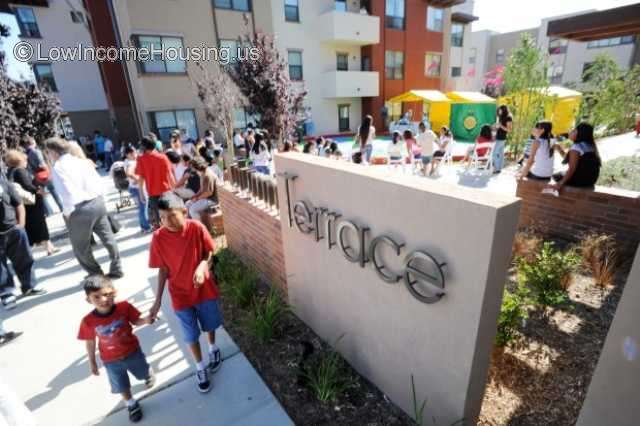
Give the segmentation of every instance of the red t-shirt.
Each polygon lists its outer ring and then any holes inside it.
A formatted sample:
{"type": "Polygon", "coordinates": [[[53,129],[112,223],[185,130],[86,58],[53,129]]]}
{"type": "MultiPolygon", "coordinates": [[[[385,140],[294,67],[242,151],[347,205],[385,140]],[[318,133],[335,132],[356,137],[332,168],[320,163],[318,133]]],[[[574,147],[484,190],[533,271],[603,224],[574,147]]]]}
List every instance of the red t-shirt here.
{"type": "MultiPolygon", "coordinates": [[[[476,141],[477,144],[492,143],[493,143],[493,140],[492,139],[488,139],[481,136],[479,136],[476,141]]],[[[488,149],[489,148],[479,148],[476,150],[479,156],[484,156],[486,153],[488,149]]]]}
{"type": "Polygon", "coordinates": [[[149,153],[145,153],[138,158],[136,163],[135,174],[144,178],[146,189],[149,196],[159,196],[164,193],[173,189],[174,180],[173,179],[173,173],[170,161],[166,156],[155,151],[149,153]]]}
{"type": "Polygon", "coordinates": [[[168,270],[168,286],[174,310],[183,310],[208,300],[217,299],[219,293],[213,277],[208,271],[203,285],[198,288],[194,287],[193,276],[198,265],[214,248],[214,243],[212,237],[203,225],[199,222],[187,219],[181,232],[172,232],[163,226],[153,234],[150,250],[149,268],[162,268],[168,270]]]}
{"type": "Polygon", "coordinates": [[[122,359],[139,349],[139,341],[132,331],[131,323],[139,319],[141,314],[136,308],[126,301],[115,303],[112,313],[106,314],[102,314],[94,310],[82,319],[78,335],[78,340],[94,340],[97,336],[100,355],[103,362],[108,362],[122,359]]]}

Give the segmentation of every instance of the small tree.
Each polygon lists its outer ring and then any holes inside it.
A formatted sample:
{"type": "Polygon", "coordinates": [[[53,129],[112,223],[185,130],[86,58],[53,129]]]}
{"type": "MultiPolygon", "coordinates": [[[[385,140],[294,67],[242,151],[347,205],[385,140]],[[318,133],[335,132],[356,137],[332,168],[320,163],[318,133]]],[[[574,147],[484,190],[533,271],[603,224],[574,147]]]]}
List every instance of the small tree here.
{"type": "Polygon", "coordinates": [[[223,129],[227,139],[227,145],[231,153],[232,158],[235,157],[234,146],[232,139],[233,135],[234,109],[241,107],[246,103],[246,100],[235,83],[216,61],[210,61],[208,70],[200,62],[195,63],[201,74],[200,78],[193,81],[196,87],[197,95],[203,104],[207,120],[212,128],[219,128],[223,129]]]}
{"type": "Polygon", "coordinates": [[[234,66],[229,68],[229,73],[247,99],[247,112],[252,115],[260,115],[260,126],[268,131],[273,138],[280,142],[294,135],[299,110],[301,110],[303,101],[306,94],[304,90],[296,91],[288,75],[287,64],[278,51],[273,36],[258,32],[243,37],[240,44],[260,51],[260,58],[248,58],[240,61],[234,66]]]}
{"type": "Polygon", "coordinates": [[[484,82],[483,93],[489,96],[494,97],[498,97],[504,94],[504,66],[498,66],[485,74],[484,78],[484,82]]]}
{"type": "Polygon", "coordinates": [[[518,47],[513,50],[507,62],[504,73],[504,87],[508,105],[513,115],[513,129],[509,137],[509,143],[513,148],[517,157],[520,147],[528,137],[535,123],[543,117],[545,104],[548,100],[546,92],[549,86],[547,75],[548,64],[546,56],[540,50],[531,36],[525,33],[521,38],[518,47]]]}
{"type": "Polygon", "coordinates": [[[586,94],[584,102],[585,118],[595,126],[605,126],[610,129],[617,130],[624,130],[633,126],[634,120],[633,114],[640,108],[640,69],[638,65],[626,72],[622,71],[612,57],[606,54],[597,55],[595,60],[584,73],[583,77],[586,94]]]}

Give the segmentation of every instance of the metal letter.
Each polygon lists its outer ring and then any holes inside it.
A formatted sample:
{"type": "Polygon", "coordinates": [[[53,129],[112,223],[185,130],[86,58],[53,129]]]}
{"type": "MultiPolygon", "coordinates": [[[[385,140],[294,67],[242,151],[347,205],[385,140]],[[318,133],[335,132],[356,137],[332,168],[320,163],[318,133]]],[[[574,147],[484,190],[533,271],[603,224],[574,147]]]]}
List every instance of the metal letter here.
{"type": "Polygon", "coordinates": [[[360,263],[360,266],[364,268],[365,264],[369,260],[366,258],[365,241],[365,235],[370,229],[365,227],[361,228],[349,221],[343,221],[338,226],[337,230],[338,242],[344,256],[351,262],[356,263],[360,263]],[[344,232],[348,229],[352,230],[358,236],[358,246],[359,248],[357,253],[350,253],[349,250],[354,251],[352,247],[347,245],[344,240],[344,232]]]}
{"type": "Polygon", "coordinates": [[[325,215],[327,219],[325,223],[325,234],[327,239],[327,243],[328,249],[331,249],[337,243],[332,240],[332,229],[334,224],[337,219],[341,217],[341,215],[334,212],[326,212],[325,215]]]}
{"type": "Polygon", "coordinates": [[[325,238],[320,235],[320,217],[329,209],[318,207],[314,209],[313,218],[315,230],[315,236],[316,242],[318,242],[322,239],[325,238]]]}
{"type": "Polygon", "coordinates": [[[384,264],[379,264],[376,258],[376,249],[379,244],[386,244],[392,247],[395,251],[398,256],[400,255],[401,249],[405,244],[397,244],[394,240],[387,236],[377,236],[371,243],[369,249],[369,258],[373,263],[375,269],[380,278],[386,282],[394,284],[401,280],[403,276],[398,274],[385,274],[382,270],[387,269],[384,264]]]}
{"type": "Polygon", "coordinates": [[[291,175],[285,172],[283,173],[279,173],[278,176],[284,177],[285,181],[286,196],[287,202],[288,216],[288,220],[290,228],[292,228],[293,224],[292,209],[290,197],[290,189],[289,182],[294,180],[298,177],[295,175],[291,175]]]}
{"type": "Polygon", "coordinates": [[[298,201],[294,206],[293,210],[294,216],[294,221],[299,231],[305,234],[311,234],[314,230],[312,223],[312,215],[311,210],[304,201],[298,201]]]}
{"type": "Polygon", "coordinates": [[[446,263],[439,264],[431,255],[423,251],[414,251],[408,255],[405,261],[404,282],[410,292],[415,298],[424,303],[430,304],[438,302],[445,294],[443,290],[445,286],[445,280],[442,268],[446,263]],[[424,261],[434,266],[436,275],[431,275],[431,273],[418,269],[415,260],[424,261]],[[437,289],[431,294],[423,294],[417,291],[415,287],[416,283],[425,283],[437,289]],[[417,278],[414,282],[411,277],[412,275],[417,278]]]}

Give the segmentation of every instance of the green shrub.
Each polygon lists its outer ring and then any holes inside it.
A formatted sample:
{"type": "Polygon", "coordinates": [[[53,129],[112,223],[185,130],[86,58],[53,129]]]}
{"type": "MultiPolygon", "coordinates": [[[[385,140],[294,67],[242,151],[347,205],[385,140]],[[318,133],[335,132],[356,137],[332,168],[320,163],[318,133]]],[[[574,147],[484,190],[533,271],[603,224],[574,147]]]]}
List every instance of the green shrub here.
{"type": "Polygon", "coordinates": [[[545,242],[541,250],[535,257],[534,262],[528,262],[523,259],[519,259],[518,264],[518,279],[521,285],[528,285],[534,291],[534,299],[536,303],[545,306],[554,306],[565,302],[567,297],[566,291],[570,283],[572,273],[580,263],[580,259],[574,248],[564,252],[555,249],[553,242],[545,242]]]}
{"type": "Polygon", "coordinates": [[[600,175],[597,185],[612,187],[635,191],[640,191],[640,157],[634,156],[622,157],[605,162],[601,168],[600,175]]]}
{"type": "Polygon", "coordinates": [[[419,407],[418,404],[416,392],[415,387],[414,377],[415,376],[411,375],[411,386],[413,403],[414,413],[414,421],[416,426],[423,426],[423,421],[424,411],[426,407],[427,402],[426,398],[419,407]]]}
{"type": "Polygon", "coordinates": [[[503,297],[500,313],[499,312],[496,340],[496,346],[503,347],[507,345],[511,342],[516,339],[518,331],[528,317],[528,313],[526,307],[529,301],[528,296],[529,290],[519,284],[515,291],[511,291],[505,287],[503,297]]]}
{"type": "Polygon", "coordinates": [[[312,361],[309,365],[302,373],[306,380],[307,386],[318,400],[322,402],[334,401],[340,396],[349,385],[348,375],[342,358],[336,351],[330,351],[322,354],[319,358],[312,361]]]}
{"type": "Polygon", "coordinates": [[[256,272],[252,269],[245,266],[236,255],[227,249],[223,249],[217,255],[217,262],[214,270],[221,290],[225,298],[228,298],[231,302],[239,307],[244,308],[248,307],[253,300],[257,291],[257,285],[258,277],[256,272]]]}
{"type": "Polygon", "coordinates": [[[276,290],[272,288],[267,296],[254,300],[253,304],[253,308],[249,313],[247,320],[247,326],[252,335],[257,338],[260,343],[266,343],[273,338],[276,337],[282,322],[289,309],[276,290]]]}
{"type": "Polygon", "coordinates": [[[238,257],[227,248],[226,248],[219,251],[216,255],[217,262],[214,269],[217,280],[221,285],[228,282],[232,282],[236,281],[242,272],[244,266],[238,257]]]}

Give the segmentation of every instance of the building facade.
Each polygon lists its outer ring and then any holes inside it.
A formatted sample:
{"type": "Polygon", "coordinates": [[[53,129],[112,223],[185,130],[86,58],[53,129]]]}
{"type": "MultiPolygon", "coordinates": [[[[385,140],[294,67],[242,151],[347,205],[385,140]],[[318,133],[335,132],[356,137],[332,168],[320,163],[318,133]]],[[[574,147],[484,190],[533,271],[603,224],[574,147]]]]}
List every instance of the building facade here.
{"type": "Polygon", "coordinates": [[[32,71],[32,78],[40,85],[47,87],[59,96],[63,109],[68,115],[76,136],[91,135],[96,129],[114,138],[114,129],[107,97],[104,91],[99,66],[93,61],[72,61],[50,60],[51,48],[73,48],[79,46],[92,47],[92,40],[86,13],[81,0],[32,0],[11,2],[7,10],[12,12],[16,19],[20,33],[20,41],[27,42],[33,47],[35,54],[29,64],[32,71]]]}

